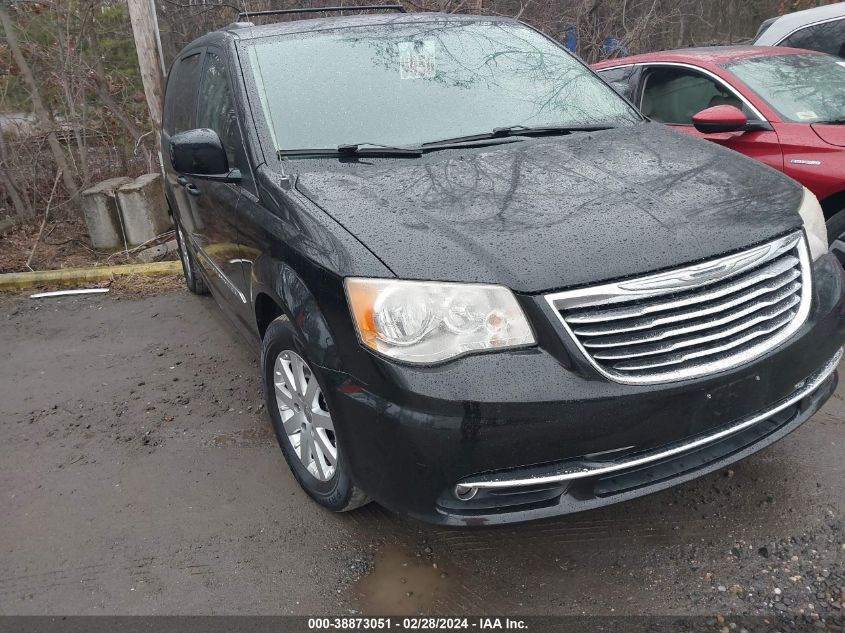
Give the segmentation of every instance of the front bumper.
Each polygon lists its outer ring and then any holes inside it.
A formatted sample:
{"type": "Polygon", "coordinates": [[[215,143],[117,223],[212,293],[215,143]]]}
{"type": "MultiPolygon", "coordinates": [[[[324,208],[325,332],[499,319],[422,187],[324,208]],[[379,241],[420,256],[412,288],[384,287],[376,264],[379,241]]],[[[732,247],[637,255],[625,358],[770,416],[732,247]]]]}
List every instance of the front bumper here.
{"type": "Polygon", "coordinates": [[[596,456],[470,477],[460,482],[453,491],[444,493],[438,501],[438,509],[448,514],[462,515],[472,520],[484,515],[486,522],[495,522],[495,511],[518,509],[527,518],[537,518],[554,514],[582,510],[620,500],[620,495],[639,496],[657,491],[719,469],[750,455],[786,435],[812,416],[832,394],[837,384],[836,368],[843,355],[841,349],[832,359],[800,385],[792,395],[768,409],[710,432],[650,451],[596,456]]]}
{"type": "Polygon", "coordinates": [[[357,374],[325,370],[331,407],[342,424],[337,430],[340,447],[356,483],[386,507],[441,524],[474,525],[522,521],[583,510],[648,494],[721,468],[757,451],[791,432],[815,413],[832,393],[836,383],[834,368],[845,336],[844,272],[836,259],[828,254],[814,264],[813,302],[808,319],[790,340],[751,363],[717,375],[660,385],[626,385],[608,381],[589,366],[535,297],[520,297],[533,322],[548,325],[538,330],[538,348],[472,356],[436,367],[414,368],[400,366],[370,355],[372,366],[357,374]]]}

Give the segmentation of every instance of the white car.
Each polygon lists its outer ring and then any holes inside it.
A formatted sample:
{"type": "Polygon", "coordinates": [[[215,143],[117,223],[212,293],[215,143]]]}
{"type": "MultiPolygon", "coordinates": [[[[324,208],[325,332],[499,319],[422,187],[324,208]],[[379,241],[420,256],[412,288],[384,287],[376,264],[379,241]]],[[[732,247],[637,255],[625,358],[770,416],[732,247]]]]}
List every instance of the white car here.
{"type": "Polygon", "coordinates": [[[782,46],[820,51],[845,58],[845,1],[792,13],[767,20],[761,24],[753,42],[756,46],[782,46]]]}

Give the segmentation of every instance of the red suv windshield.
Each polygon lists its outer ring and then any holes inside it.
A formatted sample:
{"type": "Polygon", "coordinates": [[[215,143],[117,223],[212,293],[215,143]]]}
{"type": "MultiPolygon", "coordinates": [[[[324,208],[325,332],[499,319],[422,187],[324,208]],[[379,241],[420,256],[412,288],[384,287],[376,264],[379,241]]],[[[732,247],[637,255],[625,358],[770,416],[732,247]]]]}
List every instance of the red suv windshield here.
{"type": "Polygon", "coordinates": [[[828,55],[807,53],[760,57],[733,62],[723,66],[747,85],[774,109],[785,121],[803,123],[838,122],[845,120],[845,61],[828,55]]]}

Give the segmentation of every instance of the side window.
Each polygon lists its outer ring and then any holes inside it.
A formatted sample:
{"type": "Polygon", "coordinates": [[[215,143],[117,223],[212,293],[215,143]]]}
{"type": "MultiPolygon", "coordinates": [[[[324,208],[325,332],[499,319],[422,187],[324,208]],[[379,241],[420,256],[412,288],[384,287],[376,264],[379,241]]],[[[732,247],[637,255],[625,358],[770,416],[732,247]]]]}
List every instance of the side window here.
{"type": "Polygon", "coordinates": [[[795,32],[780,43],[781,46],[785,46],[813,50],[839,56],[845,58],[845,18],[809,26],[795,32]]]}
{"type": "Polygon", "coordinates": [[[164,112],[164,127],[167,133],[171,135],[193,128],[192,121],[195,105],[196,94],[200,73],[201,52],[197,52],[178,60],[173,66],[168,79],[164,112]]]}
{"type": "Polygon", "coordinates": [[[641,109],[644,114],[657,121],[675,125],[692,125],[692,116],[705,109],[718,105],[732,105],[743,110],[743,102],[723,86],[706,76],[693,70],[675,67],[654,69],[646,74],[641,103],[641,109]]]}
{"type": "Polygon", "coordinates": [[[638,67],[634,66],[622,66],[624,67],[612,68],[598,72],[599,76],[606,82],[613,87],[615,91],[632,101],[636,82],[636,78],[638,67]]]}
{"type": "Polygon", "coordinates": [[[217,132],[225,149],[230,167],[240,169],[242,173],[243,185],[253,191],[251,172],[244,148],[236,113],[229,85],[226,67],[222,59],[210,50],[206,55],[206,62],[200,86],[197,111],[196,128],[209,128],[217,132]]]}

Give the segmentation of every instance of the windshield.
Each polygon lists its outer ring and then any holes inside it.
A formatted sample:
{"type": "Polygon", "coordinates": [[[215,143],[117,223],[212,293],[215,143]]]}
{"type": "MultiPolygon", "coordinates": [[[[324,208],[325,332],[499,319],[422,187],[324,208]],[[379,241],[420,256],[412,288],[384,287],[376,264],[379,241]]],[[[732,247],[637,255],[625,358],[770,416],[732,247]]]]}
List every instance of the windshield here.
{"type": "Polygon", "coordinates": [[[845,120],[845,61],[828,55],[807,53],[754,58],[731,63],[723,66],[746,84],[764,100],[786,121],[805,123],[845,120]]]}
{"type": "Polygon", "coordinates": [[[248,41],[250,62],[276,149],[335,148],[339,145],[371,143],[389,146],[406,146],[486,132],[502,126],[616,126],[639,122],[642,118],[610,88],[565,51],[535,31],[519,24],[491,21],[430,22],[379,24],[248,41]]]}

